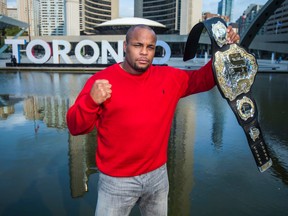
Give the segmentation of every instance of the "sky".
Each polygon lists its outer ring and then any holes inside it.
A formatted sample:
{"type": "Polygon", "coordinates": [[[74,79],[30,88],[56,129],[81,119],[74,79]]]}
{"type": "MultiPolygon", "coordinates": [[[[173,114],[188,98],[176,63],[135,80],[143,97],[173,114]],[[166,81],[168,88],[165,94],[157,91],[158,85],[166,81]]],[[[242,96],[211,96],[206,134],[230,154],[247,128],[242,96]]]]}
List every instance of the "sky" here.
{"type": "MultiPolygon", "coordinates": [[[[240,17],[250,4],[258,4],[263,5],[269,0],[234,0],[233,12],[233,16],[231,21],[233,22],[235,21],[240,17]]],[[[221,0],[202,0],[203,4],[202,8],[203,12],[206,12],[217,13],[218,3],[221,0]]]]}
{"type": "MultiPolygon", "coordinates": [[[[233,14],[234,14],[231,21],[234,21],[240,17],[244,11],[251,4],[264,4],[268,1],[266,0],[234,0],[233,14]]],[[[132,17],[134,13],[134,0],[119,0],[120,8],[120,17],[132,17]]],[[[203,5],[202,9],[204,13],[205,12],[217,13],[217,9],[219,0],[203,0],[203,5]]],[[[16,7],[16,1],[18,0],[7,0],[8,7],[16,7]]]]}
{"type": "MultiPolygon", "coordinates": [[[[233,15],[233,16],[231,21],[235,21],[240,17],[250,4],[260,4],[264,5],[268,0],[234,0],[233,15]]],[[[134,12],[134,0],[119,0],[120,2],[120,17],[125,17],[129,16],[129,17],[133,16],[134,12]]],[[[221,0],[202,0],[202,11],[205,12],[217,13],[218,3],[221,0]]]]}

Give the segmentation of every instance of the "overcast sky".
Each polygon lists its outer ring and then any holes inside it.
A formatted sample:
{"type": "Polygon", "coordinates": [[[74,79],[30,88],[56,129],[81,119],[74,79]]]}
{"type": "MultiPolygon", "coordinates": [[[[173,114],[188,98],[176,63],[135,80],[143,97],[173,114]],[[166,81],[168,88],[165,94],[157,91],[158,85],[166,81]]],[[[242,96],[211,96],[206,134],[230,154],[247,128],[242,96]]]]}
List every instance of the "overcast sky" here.
{"type": "MultiPolygon", "coordinates": [[[[268,1],[266,0],[234,0],[234,4],[233,11],[234,16],[232,17],[232,21],[234,21],[239,18],[247,7],[251,4],[264,4],[268,1]]],[[[119,0],[120,4],[120,16],[123,17],[129,17],[133,16],[134,12],[134,0],[119,0]]],[[[203,0],[203,12],[206,12],[217,13],[217,9],[219,0],[203,0]]],[[[9,7],[16,7],[16,1],[18,0],[7,0],[7,3],[9,7]]]]}

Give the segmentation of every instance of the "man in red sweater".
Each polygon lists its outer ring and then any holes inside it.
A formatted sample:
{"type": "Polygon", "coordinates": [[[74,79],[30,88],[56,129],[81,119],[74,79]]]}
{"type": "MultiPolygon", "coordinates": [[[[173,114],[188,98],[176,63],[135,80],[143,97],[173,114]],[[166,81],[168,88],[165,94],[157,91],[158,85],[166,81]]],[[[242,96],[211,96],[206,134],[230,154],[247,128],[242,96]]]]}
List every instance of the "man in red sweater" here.
{"type": "MultiPolygon", "coordinates": [[[[180,98],[193,94],[209,90],[214,87],[215,83],[212,68],[211,61],[197,71],[186,71],[166,66],[153,66],[152,62],[155,52],[157,38],[155,33],[150,27],[143,25],[132,26],[128,31],[124,44],[125,60],[121,63],[115,64],[93,75],[87,82],[72,107],[67,112],[67,124],[71,134],[76,135],[88,133],[96,127],[98,144],[96,154],[96,162],[100,172],[98,186],[98,200],[95,215],[100,216],[128,216],[134,204],[138,204],[142,215],[153,216],[167,215],[167,203],[169,186],[166,165],[169,134],[175,109],[180,98]]],[[[230,42],[236,42],[240,38],[229,26],[227,30],[230,42]]]]}

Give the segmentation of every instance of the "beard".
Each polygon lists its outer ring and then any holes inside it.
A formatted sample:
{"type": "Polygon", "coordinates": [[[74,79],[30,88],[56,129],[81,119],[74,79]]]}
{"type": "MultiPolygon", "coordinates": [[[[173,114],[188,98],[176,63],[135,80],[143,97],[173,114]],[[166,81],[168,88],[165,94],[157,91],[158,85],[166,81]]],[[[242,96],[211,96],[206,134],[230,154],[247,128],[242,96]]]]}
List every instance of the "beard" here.
{"type": "Polygon", "coordinates": [[[138,72],[142,73],[146,71],[147,71],[147,70],[151,64],[150,63],[145,66],[140,66],[135,63],[133,65],[133,69],[138,72]]]}

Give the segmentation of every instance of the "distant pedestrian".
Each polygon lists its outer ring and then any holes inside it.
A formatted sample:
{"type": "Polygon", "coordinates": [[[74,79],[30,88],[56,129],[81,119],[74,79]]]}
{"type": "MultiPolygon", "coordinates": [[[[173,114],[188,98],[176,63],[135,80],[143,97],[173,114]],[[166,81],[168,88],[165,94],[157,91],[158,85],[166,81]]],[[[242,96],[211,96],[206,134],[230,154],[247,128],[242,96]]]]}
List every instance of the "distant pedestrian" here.
{"type": "Polygon", "coordinates": [[[278,63],[279,64],[282,60],[282,56],[279,56],[277,60],[276,59],[276,63],[278,63]]]}
{"type": "Polygon", "coordinates": [[[17,65],[17,61],[15,55],[11,55],[11,62],[13,66],[16,66],[17,65]]]}

